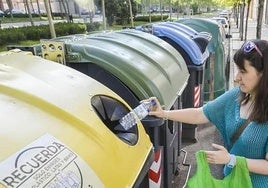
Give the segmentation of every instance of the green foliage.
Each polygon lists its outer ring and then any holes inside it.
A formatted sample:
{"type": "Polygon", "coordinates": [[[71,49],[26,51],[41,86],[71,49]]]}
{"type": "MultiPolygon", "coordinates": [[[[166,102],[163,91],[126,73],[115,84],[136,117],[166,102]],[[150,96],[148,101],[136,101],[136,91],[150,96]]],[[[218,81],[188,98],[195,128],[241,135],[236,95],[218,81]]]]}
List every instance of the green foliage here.
{"type": "MultiPolygon", "coordinates": [[[[14,28],[2,29],[0,33],[0,44],[3,45],[13,43],[18,43],[22,41],[28,40],[32,40],[49,39],[51,38],[49,27],[46,25],[42,25],[40,26],[31,26],[18,28],[14,28]]],[[[82,24],[72,23],[57,23],[59,24],[55,24],[55,29],[57,36],[61,36],[74,34],[78,34],[85,33],[86,31],[86,25],[82,24]]]]}
{"type": "MultiPolygon", "coordinates": [[[[139,16],[135,17],[135,19],[133,20],[138,21],[149,21],[149,16],[147,15],[145,16],[139,16]]],[[[151,20],[152,22],[161,21],[161,15],[151,15],[151,20]]],[[[169,16],[167,15],[163,15],[163,20],[167,20],[169,16]]]]}
{"type": "Polygon", "coordinates": [[[98,22],[94,22],[92,23],[87,23],[86,26],[87,29],[85,29],[89,32],[101,30],[100,29],[101,24],[98,22]]]}
{"type": "MultiPolygon", "coordinates": [[[[114,21],[121,24],[125,24],[130,22],[130,18],[129,1],[127,0],[105,0],[105,12],[107,20],[108,25],[111,26],[113,25],[114,21]]],[[[134,17],[137,13],[137,3],[135,0],[131,0],[132,9],[133,15],[134,17]]],[[[98,7],[101,7],[101,1],[100,0],[95,2],[98,7]]]]}
{"type": "Polygon", "coordinates": [[[193,13],[194,15],[198,13],[198,9],[199,5],[197,3],[193,3],[191,6],[191,7],[193,11],[193,13]]]}

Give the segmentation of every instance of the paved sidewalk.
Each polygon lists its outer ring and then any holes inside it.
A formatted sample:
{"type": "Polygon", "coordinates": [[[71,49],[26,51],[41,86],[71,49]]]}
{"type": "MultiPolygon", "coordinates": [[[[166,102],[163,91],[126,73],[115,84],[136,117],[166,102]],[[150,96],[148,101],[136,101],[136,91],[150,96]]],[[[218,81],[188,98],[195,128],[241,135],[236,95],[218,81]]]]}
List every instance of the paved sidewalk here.
{"type": "MultiPolygon", "coordinates": [[[[182,144],[182,149],[187,152],[186,164],[187,163],[191,165],[190,178],[196,171],[196,162],[195,153],[200,150],[213,150],[211,144],[214,143],[218,144],[222,144],[222,140],[220,135],[216,128],[211,124],[207,124],[198,126],[197,133],[198,140],[196,143],[186,142],[184,141],[182,144]]],[[[236,26],[233,20],[231,20],[231,31],[232,35],[231,46],[231,56],[232,57],[234,53],[241,47],[244,41],[240,41],[239,35],[239,31],[236,26]]],[[[187,173],[188,167],[182,165],[183,158],[185,153],[181,153],[179,160],[180,163],[179,168],[180,169],[179,174],[174,180],[174,188],[182,188],[185,182],[186,176],[187,178],[187,173]]],[[[248,27],[248,40],[256,38],[256,21],[249,20],[248,27]]],[[[210,165],[212,174],[217,178],[222,178],[222,165],[210,165]]],[[[231,65],[230,79],[229,84],[230,82],[230,88],[234,87],[235,85],[234,81],[236,69],[233,62],[232,58],[231,59],[231,65]]],[[[262,39],[268,40],[268,26],[263,24],[262,31],[262,39]]]]}

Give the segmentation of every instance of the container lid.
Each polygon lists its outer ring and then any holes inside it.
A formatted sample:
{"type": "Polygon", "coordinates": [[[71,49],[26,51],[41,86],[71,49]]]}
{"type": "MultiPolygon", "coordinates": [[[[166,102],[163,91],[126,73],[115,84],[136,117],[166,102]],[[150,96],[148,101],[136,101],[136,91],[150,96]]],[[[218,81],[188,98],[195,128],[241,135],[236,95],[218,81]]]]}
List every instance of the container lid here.
{"type": "Polygon", "coordinates": [[[216,22],[208,19],[200,18],[186,18],[182,19],[176,20],[176,22],[184,24],[194,29],[199,32],[203,31],[211,33],[212,37],[212,38],[208,46],[208,50],[211,52],[215,52],[216,50],[220,48],[223,50],[224,50],[223,43],[222,45],[222,40],[220,35],[219,26],[216,22]]]}
{"type": "Polygon", "coordinates": [[[162,22],[157,25],[162,25],[170,27],[182,32],[183,33],[187,35],[194,40],[197,44],[201,51],[201,53],[204,53],[207,49],[208,44],[210,41],[212,37],[212,36],[210,33],[202,31],[203,32],[198,32],[193,29],[187,25],[176,22],[162,22]]]}
{"type": "Polygon", "coordinates": [[[192,62],[191,63],[195,65],[200,65],[204,64],[206,60],[209,56],[209,54],[208,50],[205,50],[203,54],[200,48],[196,42],[184,32],[182,32],[173,26],[172,26],[169,24],[162,24],[160,25],[154,25],[153,28],[153,33],[155,36],[168,38],[169,39],[173,41],[185,51],[189,56],[192,62]]]}
{"type": "Polygon", "coordinates": [[[179,30],[184,33],[190,36],[197,35],[198,33],[197,31],[190,27],[186,25],[176,22],[162,22],[158,24],[161,25],[168,25],[173,28],[179,30]]]}
{"type": "Polygon", "coordinates": [[[117,137],[100,119],[90,102],[93,97],[100,95],[108,96],[127,106],[126,102],[112,91],[95,80],[69,67],[35,56],[18,53],[2,53],[0,64],[0,127],[1,131],[0,154],[0,185],[6,185],[12,181],[12,187],[26,187],[43,187],[48,184],[52,187],[59,187],[64,179],[72,179],[67,183],[74,183],[80,187],[84,185],[96,187],[133,187],[143,166],[147,166],[146,161],[152,152],[152,144],[141,123],[138,123],[138,140],[137,144],[130,146],[117,137]],[[22,178],[18,178],[19,173],[22,178]]]}
{"type": "Polygon", "coordinates": [[[127,87],[131,89],[140,100],[155,96],[159,99],[160,103],[169,108],[173,105],[178,96],[182,93],[187,83],[189,73],[185,62],[182,56],[168,43],[153,35],[143,32],[131,29],[124,30],[100,33],[96,33],[88,35],[75,35],[53,39],[59,41],[65,41],[67,54],[73,54],[78,57],[74,59],[67,59],[68,62],[79,63],[93,63],[100,66],[121,80],[127,87]]]}

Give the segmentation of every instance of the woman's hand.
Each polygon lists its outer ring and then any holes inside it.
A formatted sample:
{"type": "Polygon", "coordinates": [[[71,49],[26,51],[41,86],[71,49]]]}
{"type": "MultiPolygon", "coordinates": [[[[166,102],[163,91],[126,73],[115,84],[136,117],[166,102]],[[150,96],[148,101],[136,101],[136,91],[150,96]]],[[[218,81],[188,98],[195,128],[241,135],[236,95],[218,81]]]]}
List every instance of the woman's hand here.
{"type": "Polygon", "coordinates": [[[205,151],[208,163],[217,164],[227,164],[230,160],[230,155],[226,148],[220,145],[216,144],[212,144],[213,147],[219,150],[215,151],[205,151]]]}
{"type": "Polygon", "coordinates": [[[150,108],[149,116],[150,115],[155,116],[160,118],[164,118],[165,117],[165,113],[166,113],[162,108],[162,107],[159,102],[157,98],[155,97],[151,97],[148,99],[140,101],[142,102],[140,103],[145,102],[149,102],[153,100],[154,100],[156,104],[150,108]]]}

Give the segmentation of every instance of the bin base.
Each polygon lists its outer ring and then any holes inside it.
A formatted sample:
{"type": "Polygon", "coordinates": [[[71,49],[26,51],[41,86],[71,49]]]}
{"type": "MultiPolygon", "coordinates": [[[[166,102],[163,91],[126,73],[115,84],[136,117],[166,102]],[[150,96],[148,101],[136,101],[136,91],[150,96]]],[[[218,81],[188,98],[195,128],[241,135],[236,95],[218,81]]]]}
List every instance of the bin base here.
{"type": "Polygon", "coordinates": [[[184,141],[196,143],[197,141],[197,127],[196,125],[182,124],[182,141],[184,141]]]}

